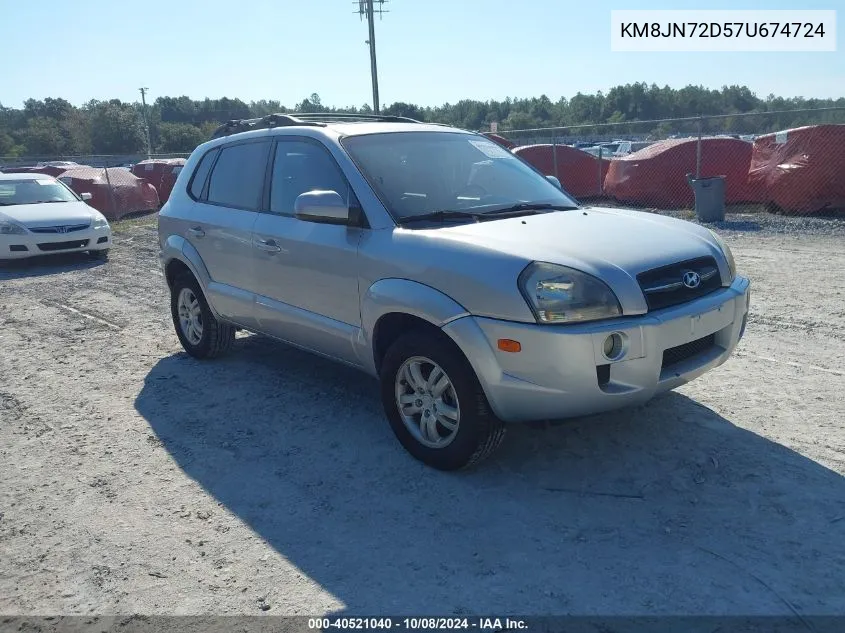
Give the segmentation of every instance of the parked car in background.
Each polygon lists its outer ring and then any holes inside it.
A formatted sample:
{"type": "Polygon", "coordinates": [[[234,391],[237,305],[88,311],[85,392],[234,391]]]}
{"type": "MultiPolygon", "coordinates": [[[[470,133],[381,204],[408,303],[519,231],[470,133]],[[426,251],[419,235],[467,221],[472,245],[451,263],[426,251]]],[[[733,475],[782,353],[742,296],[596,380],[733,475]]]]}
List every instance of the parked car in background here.
{"type": "Polygon", "coordinates": [[[625,140],[621,141],[616,141],[608,143],[603,143],[582,149],[586,152],[598,157],[599,155],[603,158],[611,159],[617,157],[624,156],[637,151],[652,144],[652,141],[630,141],[625,140]]]}
{"type": "Polygon", "coordinates": [[[170,294],[173,325],[185,350],[196,358],[211,358],[231,348],[236,328],[259,332],[362,370],[380,379],[382,404],[394,434],[411,455],[436,468],[450,470],[477,463],[501,444],[506,424],[583,415],[640,403],[687,382],[726,361],[746,330],[750,281],[738,275],[730,249],[717,234],[697,224],[644,212],[583,206],[522,159],[479,134],[392,117],[316,114],[275,116],[226,125],[190,156],[159,216],[160,258],[170,294]]]}
{"type": "Polygon", "coordinates": [[[25,258],[45,254],[83,251],[102,259],[107,258],[111,243],[111,229],[107,220],[101,213],[86,204],[91,194],[78,195],[61,182],[50,176],[41,174],[16,174],[0,174],[0,260],[25,258]]]}

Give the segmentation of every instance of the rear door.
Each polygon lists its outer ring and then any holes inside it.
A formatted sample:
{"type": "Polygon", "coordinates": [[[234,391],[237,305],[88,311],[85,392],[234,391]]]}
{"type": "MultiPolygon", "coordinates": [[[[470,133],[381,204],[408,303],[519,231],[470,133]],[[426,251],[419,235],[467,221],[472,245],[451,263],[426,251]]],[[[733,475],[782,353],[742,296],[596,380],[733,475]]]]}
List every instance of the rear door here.
{"type": "Polygon", "coordinates": [[[357,227],[314,223],[294,218],[294,202],[300,194],[315,190],[334,190],[355,209],[359,206],[345,176],[325,146],[313,139],[279,136],[272,157],[268,212],[259,214],[254,227],[254,265],[256,285],[256,315],[261,330],[298,345],[355,364],[360,364],[352,345],[361,323],[358,287],[358,245],[363,230],[357,227]]]}
{"type": "Polygon", "coordinates": [[[185,238],[196,248],[208,270],[211,280],[207,291],[208,297],[215,309],[225,318],[246,327],[254,326],[252,282],[252,231],[262,203],[271,139],[266,138],[236,142],[211,150],[201,161],[189,185],[189,191],[195,202],[185,227],[185,238]]]}

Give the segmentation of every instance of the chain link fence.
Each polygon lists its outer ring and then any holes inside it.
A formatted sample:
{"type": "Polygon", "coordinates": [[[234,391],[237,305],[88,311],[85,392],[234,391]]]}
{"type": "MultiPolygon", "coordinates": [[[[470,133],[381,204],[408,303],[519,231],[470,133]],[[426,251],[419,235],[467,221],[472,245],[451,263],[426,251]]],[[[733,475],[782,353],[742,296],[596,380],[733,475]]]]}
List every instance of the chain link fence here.
{"type": "Polygon", "coordinates": [[[154,155],[101,155],[42,157],[18,157],[5,160],[0,156],[0,173],[40,173],[58,178],[78,194],[89,193],[93,197],[87,202],[112,220],[158,210],[168,198],[180,170],[189,153],[154,155]]]}
{"type": "Polygon", "coordinates": [[[491,137],[524,158],[546,174],[556,176],[568,192],[580,199],[612,202],[634,207],[658,209],[691,209],[695,205],[690,179],[724,177],[725,203],[733,211],[765,209],[785,213],[802,214],[845,209],[845,107],[760,113],[735,114],[561,127],[506,130],[500,127],[491,137]],[[784,126],[784,122],[798,122],[797,126],[784,126]]]}
{"type": "MultiPolygon", "coordinates": [[[[571,195],[583,200],[652,209],[691,209],[696,204],[690,180],[723,177],[728,210],[769,210],[797,214],[845,209],[845,107],[721,115],[511,130],[499,128],[492,137],[549,175],[555,175],[571,195]]],[[[188,153],[150,155],[108,155],[0,158],[0,172],[31,171],[57,176],[79,193],[92,193],[92,204],[111,219],[157,209],[166,201],[188,153]]]]}

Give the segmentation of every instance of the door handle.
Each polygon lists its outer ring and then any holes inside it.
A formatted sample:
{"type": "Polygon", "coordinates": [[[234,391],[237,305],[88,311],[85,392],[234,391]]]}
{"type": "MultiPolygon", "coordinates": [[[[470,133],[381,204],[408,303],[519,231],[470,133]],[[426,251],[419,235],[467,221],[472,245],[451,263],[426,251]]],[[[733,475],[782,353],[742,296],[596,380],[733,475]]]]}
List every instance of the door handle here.
{"type": "Polygon", "coordinates": [[[188,234],[194,237],[200,238],[205,236],[205,231],[200,227],[192,227],[187,230],[188,234]]]}
{"type": "Polygon", "coordinates": [[[255,246],[261,250],[268,252],[277,252],[281,251],[281,247],[276,244],[274,240],[262,240],[260,239],[255,241],[255,246]]]}

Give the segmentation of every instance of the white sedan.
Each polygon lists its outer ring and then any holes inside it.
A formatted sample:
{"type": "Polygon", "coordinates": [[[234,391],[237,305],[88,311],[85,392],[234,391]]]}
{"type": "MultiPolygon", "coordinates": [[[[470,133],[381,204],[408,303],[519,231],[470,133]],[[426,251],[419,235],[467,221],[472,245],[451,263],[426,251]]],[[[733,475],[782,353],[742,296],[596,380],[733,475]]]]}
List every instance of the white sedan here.
{"type": "Polygon", "coordinates": [[[107,220],[100,212],[88,205],[85,201],[91,199],[91,194],[78,195],[63,183],[48,175],[24,173],[0,174],[0,260],[23,258],[54,253],[87,252],[96,257],[106,259],[112,242],[111,229],[107,220]]]}

